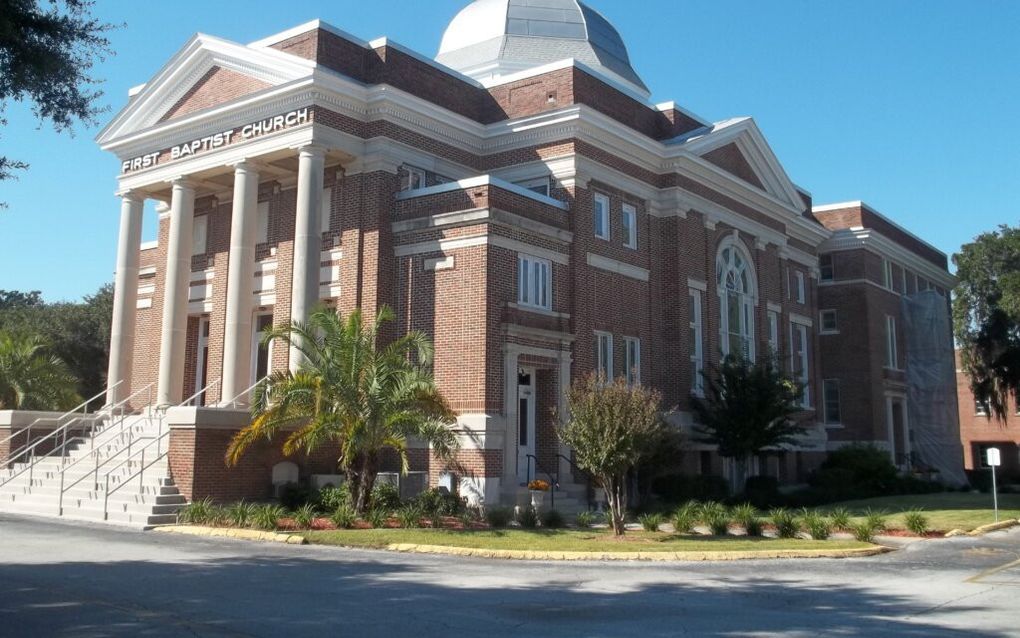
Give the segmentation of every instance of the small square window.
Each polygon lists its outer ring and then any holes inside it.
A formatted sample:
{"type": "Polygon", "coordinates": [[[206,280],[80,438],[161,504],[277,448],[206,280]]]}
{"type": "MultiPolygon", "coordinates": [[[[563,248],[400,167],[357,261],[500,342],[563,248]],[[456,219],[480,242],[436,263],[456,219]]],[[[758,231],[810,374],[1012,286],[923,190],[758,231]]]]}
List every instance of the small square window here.
{"type": "Polygon", "coordinates": [[[545,177],[517,182],[516,185],[541,195],[548,196],[550,195],[550,179],[546,177],[545,177]]]}
{"type": "Polygon", "coordinates": [[[410,166],[404,166],[401,175],[401,182],[400,187],[401,191],[406,191],[424,188],[426,184],[425,170],[410,166]]]}
{"type": "Polygon", "coordinates": [[[837,333],[838,329],[837,310],[822,310],[820,313],[821,333],[837,333]]]}

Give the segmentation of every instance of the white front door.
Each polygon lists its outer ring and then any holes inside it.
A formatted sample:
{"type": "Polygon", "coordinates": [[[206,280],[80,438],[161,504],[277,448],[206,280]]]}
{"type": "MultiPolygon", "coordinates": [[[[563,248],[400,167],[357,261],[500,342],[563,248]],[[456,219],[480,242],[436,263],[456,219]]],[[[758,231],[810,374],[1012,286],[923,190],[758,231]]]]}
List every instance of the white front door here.
{"type": "Polygon", "coordinates": [[[535,389],[534,385],[535,373],[533,369],[521,368],[518,374],[517,433],[518,452],[517,457],[517,473],[518,481],[523,484],[536,475],[534,459],[530,459],[531,476],[528,475],[529,465],[528,455],[535,456],[535,389]]]}

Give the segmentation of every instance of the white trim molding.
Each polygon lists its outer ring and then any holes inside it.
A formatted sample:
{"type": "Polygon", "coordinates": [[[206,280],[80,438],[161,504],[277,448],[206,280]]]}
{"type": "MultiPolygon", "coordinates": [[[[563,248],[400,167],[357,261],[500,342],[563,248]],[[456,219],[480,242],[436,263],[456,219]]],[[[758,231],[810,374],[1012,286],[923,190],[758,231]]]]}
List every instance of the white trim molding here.
{"type": "Polygon", "coordinates": [[[598,269],[619,274],[640,281],[645,282],[649,281],[650,273],[647,269],[625,263],[621,261],[588,252],[587,255],[587,264],[598,269]]]}

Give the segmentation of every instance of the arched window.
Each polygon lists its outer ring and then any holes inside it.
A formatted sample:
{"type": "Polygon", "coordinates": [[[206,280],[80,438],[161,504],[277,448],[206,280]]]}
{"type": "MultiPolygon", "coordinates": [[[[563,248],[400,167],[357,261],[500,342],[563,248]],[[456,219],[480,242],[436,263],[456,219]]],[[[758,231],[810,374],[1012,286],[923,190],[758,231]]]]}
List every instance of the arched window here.
{"type": "Polygon", "coordinates": [[[754,327],[754,308],[757,297],[757,282],[750,258],[746,250],[735,237],[729,237],[721,243],[717,256],[717,290],[720,300],[720,326],[721,348],[723,355],[742,355],[752,362],[755,358],[754,327]]]}

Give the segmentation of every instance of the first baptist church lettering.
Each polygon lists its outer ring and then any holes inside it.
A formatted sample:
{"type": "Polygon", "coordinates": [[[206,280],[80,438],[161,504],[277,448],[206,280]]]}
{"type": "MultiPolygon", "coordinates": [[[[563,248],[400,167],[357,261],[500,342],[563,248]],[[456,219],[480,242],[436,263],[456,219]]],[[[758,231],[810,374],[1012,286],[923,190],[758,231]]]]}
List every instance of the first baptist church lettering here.
{"type": "MultiPolygon", "coordinates": [[[[245,125],[241,129],[241,138],[246,140],[295,126],[307,123],[309,118],[308,108],[303,108],[245,125]]],[[[197,153],[219,148],[230,144],[237,130],[235,128],[171,147],[169,151],[171,161],[191,156],[197,153]]],[[[122,173],[154,167],[158,162],[158,158],[166,151],[158,151],[127,160],[122,163],[122,173]]]]}

